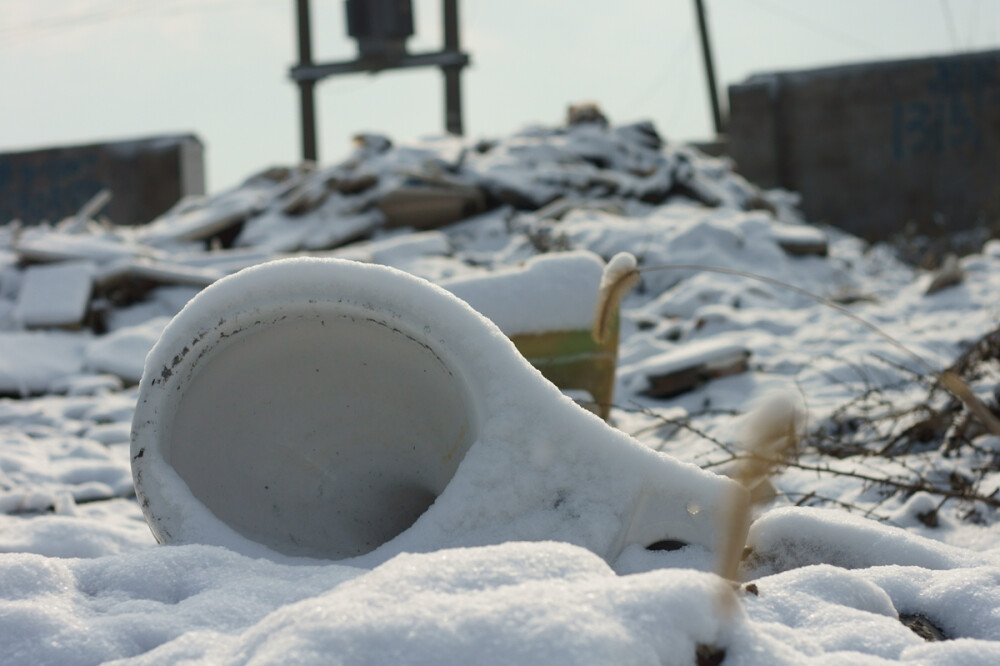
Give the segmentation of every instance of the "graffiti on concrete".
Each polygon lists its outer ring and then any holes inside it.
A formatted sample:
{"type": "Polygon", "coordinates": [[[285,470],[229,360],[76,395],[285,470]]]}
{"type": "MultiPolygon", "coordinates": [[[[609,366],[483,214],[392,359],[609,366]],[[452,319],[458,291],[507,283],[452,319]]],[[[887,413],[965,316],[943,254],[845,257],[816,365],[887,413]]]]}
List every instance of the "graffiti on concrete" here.
{"type": "Polygon", "coordinates": [[[958,61],[938,61],[922,95],[916,99],[894,101],[892,105],[892,147],[894,157],[898,160],[917,158],[935,158],[950,154],[972,154],[983,150],[986,139],[990,134],[988,124],[1000,116],[1000,66],[994,61],[958,61]]]}

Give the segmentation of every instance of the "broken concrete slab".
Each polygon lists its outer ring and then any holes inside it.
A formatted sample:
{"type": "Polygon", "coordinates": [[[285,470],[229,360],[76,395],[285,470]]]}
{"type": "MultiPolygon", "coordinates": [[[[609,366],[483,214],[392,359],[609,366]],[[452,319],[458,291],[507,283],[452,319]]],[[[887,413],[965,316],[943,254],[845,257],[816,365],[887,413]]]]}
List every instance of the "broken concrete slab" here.
{"type": "Polygon", "coordinates": [[[578,198],[562,197],[527,215],[532,222],[540,222],[546,220],[560,220],[573,210],[595,210],[616,215],[624,215],[624,204],[620,201],[609,199],[601,199],[591,200],[578,198]]]}
{"type": "Polygon", "coordinates": [[[369,172],[361,174],[343,174],[335,175],[324,178],[310,178],[284,196],[281,207],[282,212],[288,215],[299,215],[307,213],[318,206],[332,193],[336,192],[346,195],[358,194],[375,186],[378,182],[377,177],[369,172]]]}
{"type": "Polygon", "coordinates": [[[12,244],[12,249],[22,263],[41,263],[86,260],[99,264],[137,256],[154,256],[158,253],[151,248],[145,248],[139,245],[125,242],[122,238],[113,235],[103,236],[65,233],[39,228],[24,229],[12,244]]]}
{"type": "Polygon", "coordinates": [[[95,267],[92,262],[74,262],[54,264],[34,265],[26,268],[23,274],[20,290],[14,312],[15,320],[28,328],[51,327],[80,327],[87,313],[92,290],[95,267]]]}
{"type": "Polygon", "coordinates": [[[189,266],[175,263],[138,258],[124,260],[99,268],[94,275],[94,291],[106,301],[118,305],[124,305],[140,301],[153,289],[160,286],[188,286],[200,289],[223,277],[225,273],[214,268],[189,266]]]}
{"type": "Polygon", "coordinates": [[[185,242],[202,240],[224,231],[258,213],[266,207],[268,200],[266,196],[255,190],[237,190],[226,197],[214,202],[211,206],[205,206],[174,214],[169,213],[159,218],[138,232],[137,238],[140,242],[154,246],[167,246],[185,242]]]}
{"type": "Polygon", "coordinates": [[[100,289],[108,289],[119,283],[126,281],[145,281],[161,285],[180,285],[205,287],[224,276],[223,272],[214,268],[190,266],[178,263],[140,258],[134,258],[104,266],[96,271],[94,277],[95,285],[100,289]]]}
{"type": "Polygon", "coordinates": [[[622,368],[622,376],[625,381],[640,381],[645,385],[638,392],[645,396],[660,399],[670,398],[696,389],[713,379],[745,372],[748,368],[749,350],[740,345],[713,341],[690,341],[682,344],[676,349],[665,352],[645,361],[640,369],[622,368]]]}
{"type": "Polygon", "coordinates": [[[385,217],[387,228],[404,227],[412,227],[418,229],[434,229],[469,217],[484,211],[486,206],[482,192],[476,187],[460,185],[438,185],[412,184],[399,187],[389,192],[378,201],[377,206],[385,217]]]}
{"type": "Polygon", "coordinates": [[[173,265],[217,271],[221,274],[231,274],[243,269],[275,258],[275,254],[256,248],[245,248],[217,249],[208,252],[201,251],[193,252],[179,252],[172,255],[170,262],[173,265]]]}
{"type": "Polygon", "coordinates": [[[816,256],[825,257],[828,253],[828,240],[826,234],[818,228],[804,224],[798,225],[772,221],[769,225],[772,238],[787,254],[795,256],[816,256]]]}

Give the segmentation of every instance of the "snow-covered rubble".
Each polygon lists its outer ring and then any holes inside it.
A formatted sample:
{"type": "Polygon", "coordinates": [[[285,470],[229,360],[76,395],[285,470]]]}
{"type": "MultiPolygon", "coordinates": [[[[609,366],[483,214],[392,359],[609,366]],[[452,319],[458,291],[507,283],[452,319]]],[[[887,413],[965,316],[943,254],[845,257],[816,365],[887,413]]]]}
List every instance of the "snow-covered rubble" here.
{"type": "MultiPolygon", "coordinates": [[[[996,520],[1000,442],[942,390],[924,364],[942,371],[998,325],[1000,242],[959,260],[959,281],[927,294],[934,276],[898,262],[888,248],[801,222],[789,193],[762,192],[733,172],[729,162],[661,141],[649,123],[617,127],[585,123],[561,128],[534,127],[496,141],[436,138],[401,146],[375,135],[361,136],[349,158],[330,167],[269,168],[228,192],[184,202],[144,229],[118,228],[85,218],[40,228],[0,227],[0,392],[14,397],[0,401],[0,659],[11,664],[172,663],[462,663],[1000,664],[1000,535],[996,520]],[[799,394],[809,419],[797,455],[772,478],[776,496],[757,510],[734,607],[718,603],[728,589],[699,550],[674,543],[653,551],[633,544],[610,564],[588,550],[561,542],[507,543],[406,554],[367,569],[320,561],[255,559],[206,545],[156,547],[132,492],[127,443],[143,361],[168,321],[204,286],[249,266],[288,256],[336,257],[391,266],[451,289],[518,329],[546,319],[576,326],[595,289],[547,312],[539,290],[500,302],[478,285],[496,272],[521,292],[529,258],[568,251],[590,252],[605,260],[624,250],[637,256],[642,279],[622,303],[613,425],[650,447],[708,469],[728,472],[740,458],[745,413],[756,398],[776,389],[799,394]],[[670,391],[650,392],[667,375],[670,391]]],[[[996,408],[996,347],[986,341],[959,366],[981,400],[996,408]]],[[[495,461],[494,477],[515,483],[523,470],[495,461]]],[[[592,476],[575,482],[599,487],[609,480],[592,476]]]]}
{"type": "MultiPolygon", "coordinates": [[[[54,227],[22,228],[9,224],[0,239],[7,241],[4,294],[13,302],[0,303],[0,335],[8,347],[19,350],[36,333],[11,337],[4,331],[85,324],[103,334],[124,308],[157,298],[148,292],[171,284],[202,288],[226,274],[292,252],[332,251],[334,255],[396,266],[435,281],[472,275],[486,268],[524,260],[541,249],[583,247],[605,256],[641,245],[636,239],[669,233],[682,235],[670,244],[684,249],[683,236],[697,237],[700,232],[668,218],[658,219],[658,205],[670,200],[672,210],[686,202],[731,213],[749,208],[787,207],[787,197],[772,196],[774,203],[728,168],[724,161],[709,159],[684,146],[665,146],[648,122],[616,128],[591,123],[556,129],[535,127],[500,142],[463,143],[453,138],[433,139],[416,146],[395,146],[383,137],[362,135],[353,156],[330,168],[267,169],[234,189],[203,199],[186,199],[144,228],[120,228],[72,217],[54,227]],[[394,220],[383,212],[387,198],[425,188],[432,193],[408,204],[418,212],[407,219],[423,226],[442,226],[451,220],[425,201],[448,199],[452,190],[475,191],[482,215],[446,231],[411,234],[394,229],[394,220]],[[617,211],[614,235],[599,232],[607,220],[587,221],[607,210],[617,211]],[[361,237],[373,238],[365,243],[343,244],[361,237]]],[[[780,223],[768,214],[735,220],[736,231],[722,233],[746,235],[753,247],[755,235],[766,236],[772,252],[782,253],[776,239],[803,236],[825,248],[825,235],[810,227],[780,223]]],[[[143,354],[124,350],[115,364],[90,362],[103,354],[88,347],[74,371],[115,372],[134,384],[143,354]]],[[[45,393],[48,380],[59,380],[59,367],[50,376],[37,372],[30,382],[18,382],[12,373],[0,374],[0,393],[45,393]]],[[[643,254],[647,261],[670,258],[643,254]]]]}

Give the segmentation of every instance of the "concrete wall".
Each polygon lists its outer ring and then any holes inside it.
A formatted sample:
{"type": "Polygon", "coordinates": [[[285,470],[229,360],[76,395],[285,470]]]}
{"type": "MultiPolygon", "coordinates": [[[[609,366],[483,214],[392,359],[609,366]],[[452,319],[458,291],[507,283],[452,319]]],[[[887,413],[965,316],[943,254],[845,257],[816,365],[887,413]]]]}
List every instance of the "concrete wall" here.
{"type": "Polygon", "coordinates": [[[109,189],[114,197],[101,213],[117,224],[140,224],[152,220],[186,195],[205,194],[203,145],[194,135],[177,135],[136,140],[0,154],[0,225],[16,218],[29,225],[46,220],[54,222],[73,214],[101,189],[109,189]]]}
{"type": "Polygon", "coordinates": [[[730,111],[729,136],[731,154],[744,176],[765,187],[782,187],[802,193],[804,211],[810,221],[829,222],[872,240],[885,238],[912,223],[919,232],[932,234],[984,225],[1000,227],[1000,50],[954,56],[866,64],[756,76],[729,88],[730,111]]]}

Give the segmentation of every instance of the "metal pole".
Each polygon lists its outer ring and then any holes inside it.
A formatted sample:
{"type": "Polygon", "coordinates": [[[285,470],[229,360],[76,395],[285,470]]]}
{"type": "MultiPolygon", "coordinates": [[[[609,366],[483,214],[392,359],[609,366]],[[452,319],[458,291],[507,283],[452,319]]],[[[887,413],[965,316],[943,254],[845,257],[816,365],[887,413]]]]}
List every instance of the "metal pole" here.
{"type": "Polygon", "coordinates": [[[695,4],[699,28],[708,88],[712,107],[715,135],[721,135],[723,131],[723,122],[720,107],[708,31],[706,15],[702,0],[695,0],[695,4]]]}
{"type": "MultiPolygon", "coordinates": [[[[445,125],[446,131],[459,136],[463,134],[462,110],[461,105],[461,66],[446,66],[442,68],[445,81],[445,125]]],[[[449,52],[458,52],[460,48],[458,16],[458,0],[443,0],[444,42],[444,51],[449,52]]]]}
{"type": "MultiPolygon", "coordinates": [[[[318,161],[317,141],[316,132],[314,88],[315,81],[309,80],[302,80],[298,82],[300,94],[302,144],[302,157],[304,161],[318,161]]],[[[296,0],[297,10],[299,65],[312,65],[311,31],[310,22],[309,0],[296,0]]]]}

